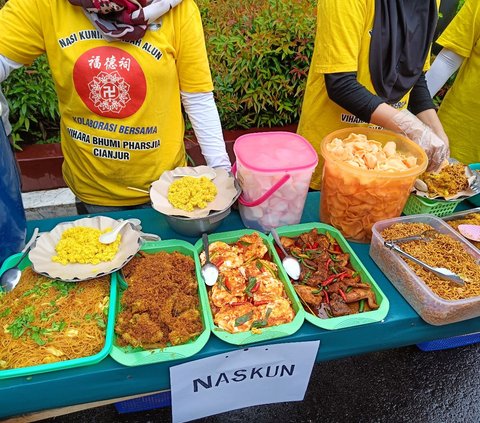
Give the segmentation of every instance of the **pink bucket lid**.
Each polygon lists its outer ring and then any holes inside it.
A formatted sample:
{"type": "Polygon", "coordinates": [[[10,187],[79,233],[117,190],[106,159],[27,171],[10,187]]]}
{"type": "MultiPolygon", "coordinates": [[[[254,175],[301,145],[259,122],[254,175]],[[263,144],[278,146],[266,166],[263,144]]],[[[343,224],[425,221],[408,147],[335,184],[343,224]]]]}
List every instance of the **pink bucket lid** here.
{"type": "Polygon", "coordinates": [[[258,172],[297,171],[315,167],[318,162],[318,156],[316,152],[309,142],[301,136],[295,133],[278,131],[273,131],[269,132],[263,132],[246,134],[239,137],[235,142],[233,148],[237,160],[242,166],[258,172]]]}

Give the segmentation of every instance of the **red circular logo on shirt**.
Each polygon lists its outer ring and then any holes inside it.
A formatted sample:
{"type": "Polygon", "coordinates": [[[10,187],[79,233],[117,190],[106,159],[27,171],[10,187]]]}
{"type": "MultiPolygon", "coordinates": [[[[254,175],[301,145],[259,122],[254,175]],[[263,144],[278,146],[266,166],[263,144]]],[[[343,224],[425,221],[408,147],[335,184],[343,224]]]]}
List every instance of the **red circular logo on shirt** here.
{"type": "Polygon", "coordinates": [[[146,80],[142,69],[134,57],[120,48],[108,47],[100,47],[89,50],[80,56],[75,64],[73,71],[73,78],[76,91],[87,107],[93,112],[101,116],[113,118],[124,118],[132,115],[143,105],[146,95],[146,80]]]}

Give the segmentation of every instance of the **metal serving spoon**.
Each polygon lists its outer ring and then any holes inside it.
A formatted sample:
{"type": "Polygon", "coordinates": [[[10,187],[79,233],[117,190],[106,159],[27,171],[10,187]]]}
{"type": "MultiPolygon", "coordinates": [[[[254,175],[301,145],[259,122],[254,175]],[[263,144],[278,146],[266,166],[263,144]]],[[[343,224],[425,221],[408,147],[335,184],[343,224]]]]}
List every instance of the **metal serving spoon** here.
{"type": "Polygon", "coordinates": [[[141,223],[140,219],[132,218],[131,219],[127,219],[122,221],[115,227],[110,231],[104,233],[99,236],[99,242],[103,244],[108,244],[113,243],[116,239],[118,234],[123,227],[127,224],[131,224],[134,226],[139,226],[141,223]]]}
{"type": "Polygon", "coordinates": [[[13,290],[20,280],[22,271],[18,267],[24,258],[26,257],[30,250],[32,244],[31,243],[14,266],[8,269],[1,275],[0,280],[0,286],[5,292],[9,292],[13,290]]]}
{"type": "Polygon", "coordinates": [[[204,279],[206,285],[211,286],[215,285],[219,275],[219,270],[217,266],[210,262],[209,255],[209,245],[208,236],[206,233],[202,233],[202,238],[205,255],[205,262],[201,269],[201,272],[204,279]]]}
{"type": "Polygon", "coordinates": [[[294,280],[298,280],[300,276],[301,270],[300,264],[298,260],[292,256],[287,253],[283,246],[281,242],[278,234],[275,228],[271,228],[270,232],[272,235],[277,245],[280,249],[284,255],[282,262],[284,268],[289,277],[294,280]]]}
{"type": "Polygon", "coordinates": [[[446,280],[450,281],[462,286],[466,283],[460,276],[453,272],[448,269],[439,267],[433,267],[418,259],[407,253],[398,247],[394,241],[384,241],[384,246],[392,250],[409,259],[428,270],[440,278],[446,280]]]}

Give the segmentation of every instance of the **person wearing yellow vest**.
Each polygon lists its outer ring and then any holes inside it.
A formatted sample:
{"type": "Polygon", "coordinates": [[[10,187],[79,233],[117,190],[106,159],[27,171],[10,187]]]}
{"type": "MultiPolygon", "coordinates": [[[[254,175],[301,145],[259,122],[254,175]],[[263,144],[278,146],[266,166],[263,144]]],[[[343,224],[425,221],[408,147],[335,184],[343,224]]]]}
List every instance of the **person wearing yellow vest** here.
{"type": "Polygon", "coordinates": [[[480,99],[477,92],[480,86],[480,0],[467,0],[462,7],[443,32],[436,42],[444,47],[437,56],[426,76],[430,93],[433,97],[451,76],[458,70],[454,83],[448,90],[439,108],[438,115],[449,138],[452,157],[466,164],[480,162],[480,143],[478,139],[480,131],[480,99]]]}
{"type": "MultiPolygon", "coordinates": [[[[429,157],[429,169],[436,169],[449,156],[448,139],[437,116],[425,82],[424,71],[428,65],[428,60],[438,14],[438,0],[411,1],[389,0],[319,0],[317,8],[317,26],[314,51],[311,63],[297,132],[308,140],[319,153],[321,140],[332,131],[347,127],[373,125],[404,133],[423,148],[429,157]]],[[[311,188],[320,190],[323,162],[321,156],[311,181],[311,188]]]]}
{"type": "Polygon", "coordinates": [[[0,11],[0,83],[14,69],[30,63],[41,54],[47,54],[58,97],[61,120],[61,141],[64,158],[63,173],[65,181],[79,199],[88,206],[87,212],[97,212],[104,207],[130,207],[148,203],[149,195],[126,188],[134,187],[146,190],[166,170],[186,165],[182,104],[190,119],[208,166],[230,169],[230,162],[226,150],[217,109],[213,97],[213,88],[199,9],[193,0],[50,0],[9,0],[0,11]]]}

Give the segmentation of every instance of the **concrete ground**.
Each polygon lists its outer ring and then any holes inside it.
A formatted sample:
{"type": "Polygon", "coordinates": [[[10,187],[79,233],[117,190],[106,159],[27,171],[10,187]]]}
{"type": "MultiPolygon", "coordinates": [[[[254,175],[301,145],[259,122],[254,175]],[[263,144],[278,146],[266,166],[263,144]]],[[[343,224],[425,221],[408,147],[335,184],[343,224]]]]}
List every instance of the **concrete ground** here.
{"type": "MultiPolygon", "coordinates": [[[[244,422],[267,423],[339,422],[358,423],[401,423],[405,422],[426,423],[480,423],[480,343],[447,350],[424,352],[413,346],[362,355],[315,365],[304,401],[252,407],[197,420],[196,423],[231,423],[244,422]]],[[[43,420],[50,423],[90,423],[97,422],[140,423],[171,422],[171,407],[141,412],[119,414],[113,404],[80,412],[43,420]]],[[[23,194],[23,199],[29,220],[76,214],[73,195],[68,189],[23,194]]]]}

